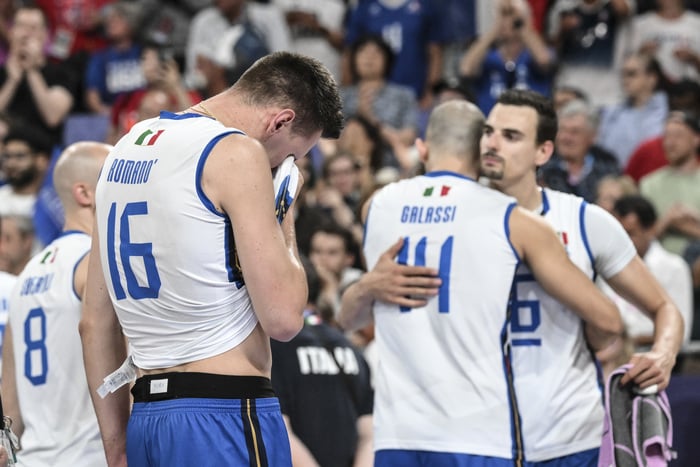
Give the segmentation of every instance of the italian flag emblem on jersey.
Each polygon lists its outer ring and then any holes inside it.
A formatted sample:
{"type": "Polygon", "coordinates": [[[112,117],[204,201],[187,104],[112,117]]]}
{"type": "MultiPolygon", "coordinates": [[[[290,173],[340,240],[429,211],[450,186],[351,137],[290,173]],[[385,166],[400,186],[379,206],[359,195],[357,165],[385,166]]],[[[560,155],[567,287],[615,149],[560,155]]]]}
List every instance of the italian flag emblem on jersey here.
{"type": "Polygon", "coordinates": [[[423,195],[425,197],[430,197],[434,195],[434,194],[438,195],[442,197],[447,195],[452,187],[443,185],[444,186],[438,187],[432,187],[434,186],[429,187],[424,190],[423,195]]]}
{"type": "Polygon", "coordinates": [[[164,131],[161,129],[154,133],[153,131],[149,129],[142,133],[137,139],[134,144],[142,146],[149,146],[154,145],[156,141],[164,131]]]}

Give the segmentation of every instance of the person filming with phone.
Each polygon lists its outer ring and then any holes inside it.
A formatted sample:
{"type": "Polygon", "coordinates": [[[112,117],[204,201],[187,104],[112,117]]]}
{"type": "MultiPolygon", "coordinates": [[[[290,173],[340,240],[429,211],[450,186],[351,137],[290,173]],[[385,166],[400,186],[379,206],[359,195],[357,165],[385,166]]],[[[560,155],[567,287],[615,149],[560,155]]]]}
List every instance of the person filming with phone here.
{"type": "Polygon", "coordinates": [[[545,95],[550,95],[556,58],[554,51],[548,47],[533,26],[529,6],[525,0],[499,0],[492,3],[496,9],[495,19],[490,30],[480,35],[462,57],[460,65],[461,76],[469,83],[476,97],[478,106],[483,112],[488,113],[504,90],[513,88],[534,90],[545,95]]]}

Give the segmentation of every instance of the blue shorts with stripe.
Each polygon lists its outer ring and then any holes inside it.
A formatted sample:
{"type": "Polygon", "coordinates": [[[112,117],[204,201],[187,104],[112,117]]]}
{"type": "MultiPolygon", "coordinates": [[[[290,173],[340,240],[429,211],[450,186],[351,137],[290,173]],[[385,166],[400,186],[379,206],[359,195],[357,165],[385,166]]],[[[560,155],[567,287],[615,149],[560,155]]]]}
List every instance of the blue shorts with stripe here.
{"type": "Polygon", "coordinates": [[[291,457],[288,437],[277,398],[245,399],[182,398],[159,401],[134,403],[127,429],[127,460],[129,467],[218,467],[222,466],[261,467],[291,467],[291,457]]]}
{"type": "Polygon", "coordinates": [[[375,467],[430,467],[434,466],[447,467],[513,467],[519,465],[523,467],[597,467],[599,449],[584,451],[570,455],[539,462],[524,461],[518,465],[515,460],[492,457],[456,453],[404,450],[394,450],[390,449],[375,451],[375,467]]]}

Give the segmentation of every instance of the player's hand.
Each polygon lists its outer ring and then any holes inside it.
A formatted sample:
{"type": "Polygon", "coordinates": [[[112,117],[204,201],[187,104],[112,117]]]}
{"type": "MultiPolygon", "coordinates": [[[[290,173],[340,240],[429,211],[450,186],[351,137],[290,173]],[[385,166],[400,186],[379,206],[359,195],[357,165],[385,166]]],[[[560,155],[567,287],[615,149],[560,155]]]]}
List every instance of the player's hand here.
{"type": "Polygon", "coordinates": [[[629,363],[631,367],[621,379],[620,383],[624,385],[632,381],[642,389],[644,389],[652,385],[657,384],[659,392],[668,386],[672,369],[675,364],[675,357],[658,351],[650,350],[652,351],[634,354],[629,363]]]}
{"type": "Polygon", "coordinates": [[[373,299],[379,301],[409,307],[419,307],[425,305],[428,298],[437,295],[441,282],[436,269],[427,267],[403,265],[396,263],[395,259],[402,247],[404,240],[400,239],[382,254],[374,268],[365,275],[365,279],[370,286],[373,299]]]}

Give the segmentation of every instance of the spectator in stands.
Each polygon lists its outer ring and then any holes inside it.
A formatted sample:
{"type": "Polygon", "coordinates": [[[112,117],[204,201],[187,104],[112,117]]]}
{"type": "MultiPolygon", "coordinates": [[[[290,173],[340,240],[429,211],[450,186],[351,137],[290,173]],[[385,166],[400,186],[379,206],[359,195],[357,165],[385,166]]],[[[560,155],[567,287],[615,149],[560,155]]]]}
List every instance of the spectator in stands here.
{"type": "Polygon", "coordinates": [[[700,75],[700,14],[685,9],[684,0],[656,0],[657,9],[634,18],[632,24],[633,32],[632,45],[633,49],[645,52],[655,56],[660,63],[663,71],[670,80],[677,81],[683,78],[691,78],[697,80],[700,75]]]}
{"type": "MultiPolygon", "coordinates": [[[[629,235],[639,255],[659,283],[669,295],[680,312],[684,321],[684,344],[689,341],[693,318],[692,285],[690,268],[681,256],[666,251],[655,238],[656,211],[650,201],[639,195],[626,195],[615,201],[613,212],[629,235]]],[[[637,347],[650,346],[653,342],[654,325],[652,321],[638,309],[606,287],[605,291],[615,302],[620,310],[628,334],[637,347]]]]}
{"type": "Polygon", "coordinates": [[[324,284],[322,293],[319,298],[318,305],[326,308],[332,312],[329,316],[322,316],[329,323],[334,324],[336,316],[340,309],[340,298],[345,288],[358,279],[363,271],[357,267],[360,256],[359,244],[350,230],[332,222],[327,222],[317,227],[311,238],[309,258],[316,269],[324,284]]]}
{"type": "Polygon", "coordinates": [[[624,167],[635,149],[645,140],[652,137],[658,136],[662,133],[668,112],[668,99],[665,90],[665,80],[658,63],[652,56],[644,54],[632,54],[625,59],[621,71],[624,100],[616,105],[607,106],[602,109],[597,142],[600,146],[613,154],[617,159],[620,167],[624,167]]]}
{"type": "Polygon", "coordinates": [[[106,48],[92,54],[89,60],[85,76],[85,101],[87,109],[92,113],[108,114],[112,105],[119,95],[140,89],[145,85],[144,77],[140,66],[141,46],[137,38],[141,17],[140,4],[122,0],[106,9],[105,29],[109,44],[106,48]]]}
{"type": "Polygon", "coordinates": [[[64,121],[73,104],[76,82],[73,76],[62,67],[48,61],[44,48],[48,32],[42,11],[35,7],[24,6],[17,9],[10,34],[10,48],[8,57],[4,65],[0,70],[0,111],[7,113],[17,124],[36,126],[50,136],[52,144],[60,144],[62,129],[64,121]]]}
{"type": "Polygon", "coordinates": [[[11,28],[16,9],[16,2],[12,0],[0,0],[0,65],[4,64],[9,51],[10,37],[11,28]]]}
{"type": "Polygon", "coordinates": [[[0,223],[0,267],[5,268],[4,271],[16,276],[20,274],[34,253],[34,229],[31,218],[23,215],[2,215],[0,223]]]}
{"type": "Polygon", "coordinates": [[[638,194],[638,188],[632,179],[625,175],[618,176],[612,175],[607,175],[600,179],[596,187],[596,194],[595,203],[607,211],[612,213],[616,201],[624,196],[638,194]]]}
{"type": "Polygon", "coordinates": [[[340,63],[344,37],[343,24],[346,13],[346,6],[344,0],[271,0],[272,4],[277,6],[284,13],[291,35],[290,49],[317,59],[323,63],[339,81],[341,77],[341,68],[340,63]]]}
{"type": "Polygon", "coordinates": [[[656,230],[663,246],[673,253],[682,254],[690,241],[700,240],[700,164],[697,157],[697,152],[700,145],[700,121],[695,113],[675,111],[669,114],[663,138],[663,146],[668,165],[657,170],[641,179],[640,184],[640,192],[651,201],[660,217],[656,230]]]}
{"type": "Polygon", "coordinates": [[[576,100],[565,105],[558,115],[559,125],[555,143],[555,152],[548,162],[541,167],[538,174],[540,183],[553,189],[575,194],[582,197],[589,202],[594,202],[596,195],[596,187],[599,181],[606,175],[617,175],[621,172],[617,161],[613,155],[595,145],[597,125],[597,114],[591,107],[584,102],[576,100]]]}
{"type": "Polygon", "coordinates": [[[556,112],[559,112],[565,105],[574,100],[579,100],[588,103],[589,101],[588,97],[583,90],[577,87],[565,85],[560,85],[555,88],[552,94],[553,104],[556,112]]]}
{"type": "Polygon", "coordinates": [[[557,0],[552,6],[549,16],[549,38],[558,49],[559,65],[555,86],[568,85],[581,87],[590,98],[594,107],[615,103],[619,97],[619,82],[617,70],[624,43],[624,30],[623,26],[634,11],[632,0],[557,0]]]}
{"type": "Polygon", "coordinates": [[[360,351],[353,347],[341,331],[325,322],[318,304],[322,281],[311,262],[307,258],[302,258],[308,282],[309,294],[304,326],[297,336],[285,343],[271,340],[272,360],[272,383],[279,401],[289,435],[293,466],[339,466],[370,467],[373,461],[372,438],[372,418],[373,392],[370,383],[369,368],[360,351]]]}
{"type": "MultiPolygon", "coordinates": [[[[50,57],[62,62],[75,56],[84,54],[89,55],[109,45],[102,31],[104,9],[115,2],[115,0],[97,0],[73,2],[67,3],[63,1],[51,0],[35,0],[35,4],[43,11],[47,19],[50,39],[48,47],[48,53],[50,57]]],[[[80,61],[83,66],[87,63],[84,56],[80,61]]]]}
{"type": "Polygon", "coordinates": [[[426,0],[367,0],[357,4],[349,13],[345,41],[345,61],[342,83],[347,85],[353,81],[350,69],[350,49],[360,38],[369,34],[379,35],[386,41],[396,57],[388,78],[390,82],[410,87],[423,108],[428,108],[432,100],[431,91],[433,85],[442,77],[442,47],[447,38],[442,16],[444,13],[437,2],[426,0]]]}
{"type": "Polygon", "coordinates": [[[178,64],[169,48],[160,47],[156,44],[150,43],[143,46],[141,58],[141,71],[145,79],[145,87],[119,96],[116,100],[111,110],[111,123],[108,143],[113,144],[130,129],[132,125],[142,118],[139,114],[139,108],[142,101],[149,91],[163,91],[159,93],[152,93],[151,97],[165,94],[165,101],[161,110],[183,110],[202,100],[198,92],[186,89],[178,64]]]}
{"type": "Polygon", "coordinates": [[[268,52],[275,52],[289,49],[291,40],[288,26],[280,9],[276,5],[256,3],[245,0],[216,0],[213,5],[198,12],[191,21],[186,53],[186,71],[185,76],[188,87],[200,90],[207,87],[206,79],[213,79],[208,75],[213,71],[209,69],[214,67],[214,71],[227,65],[216,58],[223,38],[232,27],[239,26],[238,30],[242,33],[246,30],[252,30],[254,34],[264,40],[268,52]]]}
{"type": "Polygon", "coordinates": [[[42,185],[49,162],[51,147],[51,140],[39,130],[27,125],[12,127],[3,140],[3,147],[0,157],[0,162],[6,177],[6,184],[0,187],[0,215],[20,215],[32,218],[37,195],[42,185]]]}
{"type": "Polygon", "coordinates": [[[325,160],[337,154],[344,153],[350,154],[355,160],[360,189],[360,196],[364,196],[367,192],[373,191],[376,184],[376,175],[383,170],[393,170],[398,173],[395,162],[388,144],[383,138],[378,127],[361,115],[354,115],[347,119],[339,138],[333,144],[326,147],[325,160]]]}
{"type": "Polygon", "coordinates": [[[477,99],[477,104],[484,113],[488,113],[504,90],[513,88],[534,90],[544,95],[550,95],[555,62],[554,50],[549,49],[538,33],[533,27],[531,15],[527,3],[523,0],[500,0],[494,3],[498,13],[491,29],[486,33],[481,35],[469,48],[462,59],[460,71],[463,76],[472,82],[472,88],[477,99]]]}
{"type": "Polygon", "coordinates": [[[418,109],[416,100],[410,88],[388,81],[394,57],[389,45],[378,36],[370,35],[361,38],[352,46],[350,56],[353,81],[353,85],[340,88],[343,102],[343,110],[347,118],[358,113],[380,128],[382,135],[391,147],[400,167],[404,170],[412,168],[415,163],[408,150],[413,144],[417,135],[418,117],[418,109]]]}
{"type": "Polygon", "coordinates": [[[328,158],[325,162],[322,169],[322,179],[314,191],[316,203],[326,209],[336,223],[349,229],[357,222],[357,211],[361,197],[359,171],[358,163],[352,154],[341,152],[328,158]]]}

